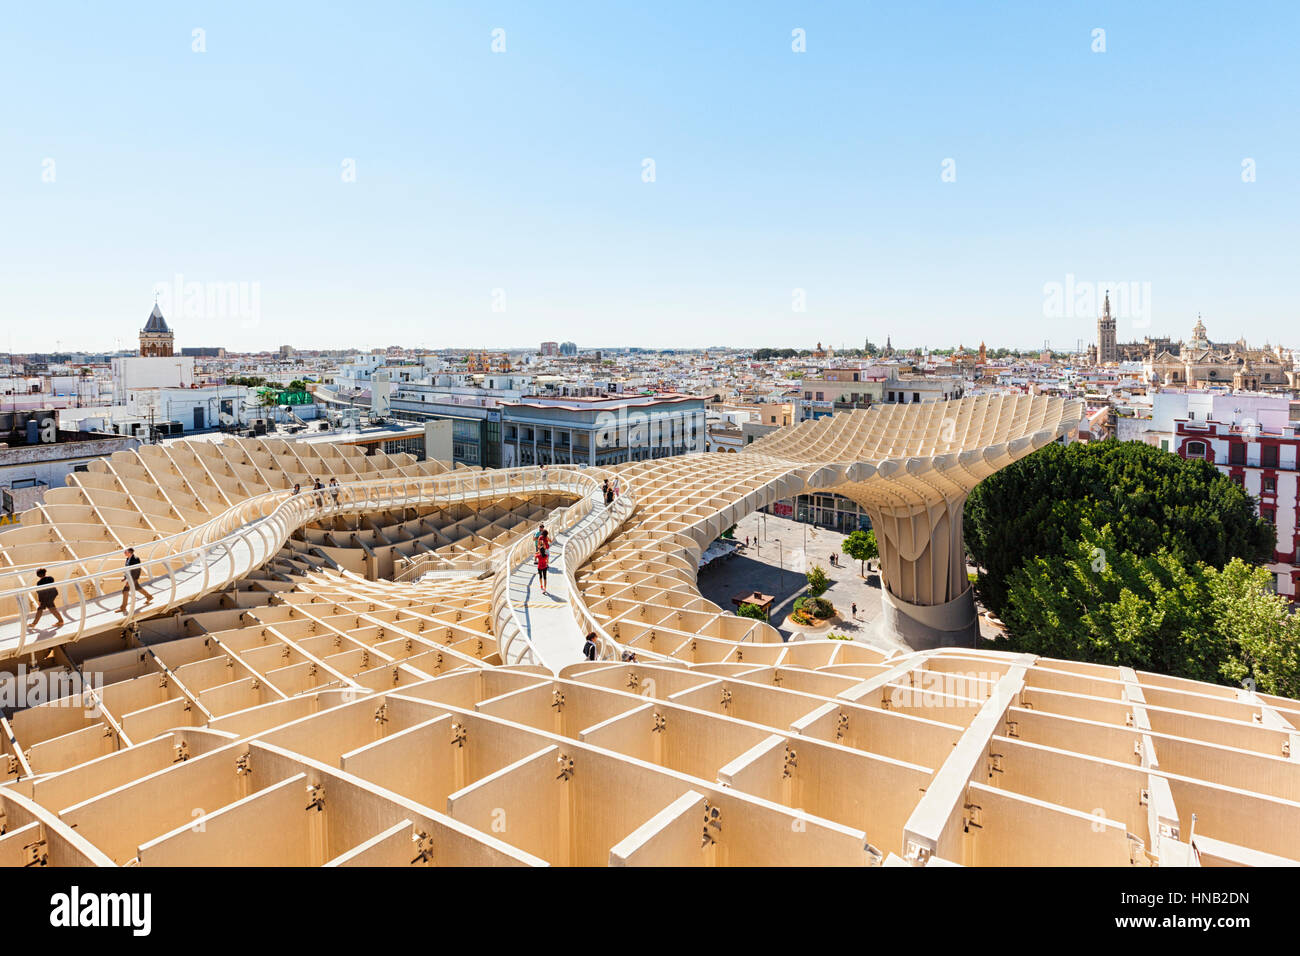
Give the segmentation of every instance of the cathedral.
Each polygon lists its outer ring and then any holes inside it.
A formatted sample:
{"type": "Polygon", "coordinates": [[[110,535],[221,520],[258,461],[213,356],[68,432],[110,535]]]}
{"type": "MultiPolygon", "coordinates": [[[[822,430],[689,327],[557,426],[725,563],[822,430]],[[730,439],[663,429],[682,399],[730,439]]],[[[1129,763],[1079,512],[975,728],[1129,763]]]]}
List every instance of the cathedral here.
{"type": "Polygon", "coordinates": [[[1146,337],[1142,342],[1120,343],[1116,342],[1116,323],[1110,312],[1109,297],[1107,293],[1098,325],[1098,345],[1090,346],[1088,353],[1089,364],[1102,365],[1123,362],[1142,362],[1146,381],[1156,385],[1197,388],[1213,385],[1231,386],[1235,389],[1252,391],[1300,387],[1300,372],[1296,371],[1294,353],[1279,347],[1250,348],[1243,337],[1232,343],[1211,342],[1199,314],[1190,341],[1146,337]]]}
{"type": "Polygon", "coordinates": [[[1232,343],[1217,343],[1210,340],[1199,315],[1190,342],[1179,342],[1173,349],[1167,346],[1149,357],[1144,364],[1148,380],[1154,383],[1168,386],[1199,387],[1230,384],[1236,389],[1253,391],[1296,387],[1300,382],[1300,374],[1296,373],[1294,352],[1277,347],[1250,348],[1243,337],[1232,343]]]}
{"type": "Polygon", "coordinates": [[[1117,323],[1110,310],[1108,290],[1104,300],[1102,316],[1098,320],[1096,345],[1090,346],[1087,353],[1089,364],[1100,365],[1137,361],[1146,361],[1166,350],[1177,354],[1181,343],[1174,343],[1169,337],[1155,338],[1146,337],[1142,342],[1121,343],[1117,342],[1117,323]]]}

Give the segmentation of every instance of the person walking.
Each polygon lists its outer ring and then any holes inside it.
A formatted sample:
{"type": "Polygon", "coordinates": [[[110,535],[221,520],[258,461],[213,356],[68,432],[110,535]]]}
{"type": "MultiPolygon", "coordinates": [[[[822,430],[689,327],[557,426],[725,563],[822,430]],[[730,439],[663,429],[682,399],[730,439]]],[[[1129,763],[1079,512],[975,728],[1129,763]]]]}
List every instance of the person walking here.
{"type": "Polygon", "coordinates": [[[128,548],[124,551],[125,565],[124,585],[122,591],[122,603],[117,613],[126,613],[127,609],[129,592],[133,590],[145,597],[145,607],[153,602],[153,598],[145,588],[140,584],[141,568],[140,559],[136,556],[133,548],[128,548]]]}
{"type": "Polygon", "coordinates": [[[313,489],[315,493],[314,495],[315,501],[317,507],[323,507],[323,502],[324,498],[323,493],[324,486],[318,476],[314,481],[313,489]]]}
{"type": "Polygon", "coordinates": [[[340,487],[337,477],[331,477],[329,484],[329,488],[335,507],[339,505],[340,487]]]}
{"type": "Polygon", "coordinates": [[[857,616],[857,607],[856,603],[851,603],[851,615],[855,620],[857,616]]]}
{"type": "Polygon", "coordinates": [[[615,494],[613,488],[607,480],[606,480],[604,494],[606,507],[608,507],[612,504],[615,494]]]}
{"type": "Polygon", "coordinates": [[[593,661],[597,660],[598,652],[598,646],[596,632],[589,632],[586,636],[585,642],[583,646],[583,655],[586,660],[593,661]]]}
{"type": "Polygon", "coordinates": [[[65,623],[63,616],[56,606],[58,591],[53,577],[47,574],[47,569],[37,569],[37,585],[42,587],[35,594],[37,604],[36,613],[32,623],[33,629],[38,624],[43,614],[48,610],[53,614],[57,627],[62,627],[65,623]]]}
{"type": "Polygon", "coordinates": [[[295,482],[291,491],[291,495],[295,496],[300,493],[300,483],[295,482]]]}
{"type": "Polygon", "coordinates": [[[609,479],[604,479],[602,486],[602,495],[605,506],[608,506],[612,499],[612,496],[610,488],[609,479]]]}
{"type": "Polygon", "coordinates": [[[542,594],[547,594],[547,573],[549,565],[549,559],[547,550],[543,548],[539,548],[536,554],[536,566],[542,594]]]}

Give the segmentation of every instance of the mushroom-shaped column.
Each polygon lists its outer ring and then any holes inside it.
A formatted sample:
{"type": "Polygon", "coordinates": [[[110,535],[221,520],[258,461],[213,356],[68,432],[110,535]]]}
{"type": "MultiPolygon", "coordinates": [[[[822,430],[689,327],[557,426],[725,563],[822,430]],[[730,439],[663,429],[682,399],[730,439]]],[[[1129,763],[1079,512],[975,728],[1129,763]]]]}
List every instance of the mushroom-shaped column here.
{"type": "Polygon", "coordinates": [[[784,430],[752,444],[745,450],[803,463],[839,463],[841,467],[828,473],[838,477],[820,488],[857,501],[869,514],[879,545],[884,610],[878,623],[882,632],[917,649],[974,642],[979,630],[972,589],[967,577],[962,527],[964,502],[979,480],[1078,428],[1083,404],[1051,397],[999,395],[923,404],[881,406],[826,418],[784,430]]]}

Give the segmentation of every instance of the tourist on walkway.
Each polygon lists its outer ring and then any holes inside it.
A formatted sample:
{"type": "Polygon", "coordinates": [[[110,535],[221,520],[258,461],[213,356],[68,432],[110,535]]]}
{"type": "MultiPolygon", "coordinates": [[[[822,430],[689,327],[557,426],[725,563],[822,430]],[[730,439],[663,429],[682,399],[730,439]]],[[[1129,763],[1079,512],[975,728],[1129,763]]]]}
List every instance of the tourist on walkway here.
{"type": "Polygon", "coordinates": [[[549,559],[547,550],[540,547],[536,553],[536,565],[542,593],[547,594],[547,573],[549,565],[549,559]]]}
{"type": "Polygon", "coordinates": [[[291,495],[298,495],[300,492],[300,484],[295,482],[291,491],[291,495]]]}
{"type": "Polygon", "coordinates": [[[851,603],[851,616],[856,619],[857,615],[857,607],[856,603],[851,603]]]}
{"type": "Polygon", "coordinates": [[[598,649],[597,636],[595,632],[588,632],[583,648],[583,654],[585,659],[591,661],[597,660],[598,654],[598,649]]]}
{"type": "Polygon", "coordinates": [[[621,657],[621,661],[626,662],[634,663],[638,661],[635,654],[632,650],[623,650],[621,657]]]}
{"type": "Polygon", "coordinates": [[[126,574],[124,576],[124,585],[122,591],[122,603],[117,613],[126,613],[127,609],[129,592],[132,590],[144,596],[146,607],[154,600],[147,590],[140,584],[141,568],[141,560],[136,556],[133,548],[127,548],[124,552],[126,574]]]}
{"type": "Polygon", "coordinates": [[[33,628],[37,625],[45,611],[50,611],[54,616],[56,623],[56,627],[62,627],[65,623],[63,616],[56,606],[56,602],[58,595],[57,587],[52,587],[55,583],[54,578],[48,575],[46,569],[37,570],[37,579],[36,584],[43,587],[36,592],[35,596],[37,604],[36,613],[32,623],[33,628]]]}
{"type": "Polygon", "coordinates": [[[340,487],[338,480],[334,477],[332,477],[329,483],[329,489],[335,506],[337,507],[339,503],[340,487]]]}
{"type": "Polygon", "coordinates": [[[613,501],[615,493],[607,479],[604,486],[604,500],[606,507],[609,507],[613,501]]]}
{"type": "Polygon", "coordinates": [[[313,490],[316,492],[314,496],[317,507],[323,507],[323,503],[324,497],[322,493],[324,488],[323,484],[317,476],[314,482],[313,490]]]}

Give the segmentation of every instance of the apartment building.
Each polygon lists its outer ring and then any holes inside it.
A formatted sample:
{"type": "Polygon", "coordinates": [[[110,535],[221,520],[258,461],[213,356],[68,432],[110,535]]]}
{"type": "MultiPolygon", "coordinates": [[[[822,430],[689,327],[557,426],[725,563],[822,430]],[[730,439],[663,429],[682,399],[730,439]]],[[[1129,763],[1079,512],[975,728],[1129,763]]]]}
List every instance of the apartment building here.
{"type": "Polygon", "coordinates": [[[1182,419],[1174,423],[1174,451],[1183,458],[1208,460],[1257,499],[1259,515],[1276,527],[1277,541],[1270,570],[1274,573],[1277,591],[1295,600],[1300,593],[1300,484],[1297,471],[1297,459],[1300,448],[1300,420],[1290,417],[1290,410],[1285,423],[1253,420],[1246,423],[1182,419]]]}

